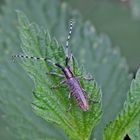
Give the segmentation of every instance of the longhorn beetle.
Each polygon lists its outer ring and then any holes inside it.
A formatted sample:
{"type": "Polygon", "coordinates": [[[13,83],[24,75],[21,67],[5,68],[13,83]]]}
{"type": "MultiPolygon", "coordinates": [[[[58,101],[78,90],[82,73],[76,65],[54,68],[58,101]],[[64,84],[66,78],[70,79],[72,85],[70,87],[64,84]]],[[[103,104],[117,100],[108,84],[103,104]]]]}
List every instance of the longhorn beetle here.
{"type": "MultiPolygon", "coordinates": [[[[33,59],[37,60],[41,60],[46,61],[59,68],[60,68],[63,74],[63,75],[51,72],[47,73],[50,75],[53,75],[61,77],[65,77],[65,80],[62,81],[58,84],[52,87],[53,88],[57,88],[63,84],[66,83],[69,88],[70,92],[68,96],[70,103],[69,107],[67,111],[69,111],[70,110],[72,105],[71,102],[71,96],[74,96],[76,100],[77,103],[82,110],[85,111],[89,110],[89,105],[88,100],[85,94],[86,92],[81,86],[78,77],[74,75],[72,68],[72,64],[73,58],[71,50],[69,53],[69,40],[70,40],[73,27],[73,22],[71,19],[70,23],[69,32],[66,42],[65,49],[65,67],[58,63],[56,63],[52,61],[47,58],[43,58],[31,56],[23,55],[15,55],[11,57],[15,58],[17,57],[22,58],[33,59]],[[70,61],[70,65],[69,63],[70,61]]],[[[88,80],[94,80],[90,77],[82,77],[83,79],[88,80]]]]}

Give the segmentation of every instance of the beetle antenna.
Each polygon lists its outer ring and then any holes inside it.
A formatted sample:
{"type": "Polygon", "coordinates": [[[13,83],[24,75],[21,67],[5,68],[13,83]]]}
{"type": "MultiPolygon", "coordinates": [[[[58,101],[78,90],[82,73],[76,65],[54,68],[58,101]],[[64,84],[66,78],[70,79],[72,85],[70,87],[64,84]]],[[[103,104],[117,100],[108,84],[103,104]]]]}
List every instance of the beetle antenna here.
{"type": "Polygon", "coordinates": [[[66,50],[65,48],[66,60],[66,67],[68,65],[69,57],[69,52],[68,48],[69,44],[69,41],[71,37],[73,26],[73,20],[70,20],[70,25],[69,32],[66,42],[66,47],[65,45],[66,50]]]}
{"type": "Polygon", "coordinates": [[[29,59],[38,60],[42,60],[46,61],[47,59],[48,58],[39,57],[29,56],[25,55],[21,55],[17,54],[18,55],[14,55],[12,56],[13,62],[15,58],[22,58],[29,59]]]}
{"type": "Polygon", "coordinates": [[[54,62],[46,57],[37,57],[24,55],[13,55],[12,58],[13,61],[15,61],[15,58],[22,58],[36,60],[46,61],[50,63],[51,63],[51,64],[56,66],[62,69],[64,68],[59,64],[54,62]]]}

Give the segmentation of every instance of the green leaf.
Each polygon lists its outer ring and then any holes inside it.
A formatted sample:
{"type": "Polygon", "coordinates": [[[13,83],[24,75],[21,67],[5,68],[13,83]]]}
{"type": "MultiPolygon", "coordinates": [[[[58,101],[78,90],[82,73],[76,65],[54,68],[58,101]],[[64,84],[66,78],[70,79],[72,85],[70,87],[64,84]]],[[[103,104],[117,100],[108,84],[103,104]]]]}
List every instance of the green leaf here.
{"type": "Polygon", "coordinates": [[[140,122],[139,124],[135,123],[135,125],[131,128],[130,129],[128,133],[129,137],[133,140],[139,140],[140,136],[140,122]]]}
{"type": "Polygon", "coordinates": [[[109,140],[114,140],[123,139],[125,135],[129,132],[129,133],[134,135],[132,131],[133,130],[137,128],[136,133],[137,136],[138,126],[140,122],[140,69],[139,69],[136,75],[136,78],[132,81],[130,89],[128,96],[128,98],[124,105],[124,107],[123,109],[116,119],[109,124],[108,125],[105,129],[104,134],[104,139],[109,140]]]}
{"type": "MultiPolygon", "coordinates": [[[[101,98],[101,94],[99,89],[94,82],[85,81],[81,79],[80,81],[87,94],[91,99],[95,99],[100,102],[95,104],[90,102],[90,107],[89,111],[85,112],[78,108],[74,99],[72,103],[73,104],[71,112],[65,112],[68,108],[69,104],[68,95],[70,91],[68,90],[67,86],[62,87],[55,90],[51,89],[52,85],[58,84],[61,79],[54,76],[49,76],[45,75],[45,73],[53,70],[60,74],[60,70],[53,66],[49,63],[35,61],[35,62],[28,60],[24,60],[24,66],[32,78],[35,84],[35,89],[34,93],[35,99],[33,107],[36,113],[42,117],[46,120],[58,124],[66,133],[71,140],[89,140],[92,130],[97,124],[101,116],[101,98]]],[[[55,39],[51,39],[48,33],[42,29],[42,30],[35,24],[30,24],[26,17],[20,12],[18,12],[19,26],[21,36],[22,44],[22,49],[25,55],[32,56],[42,57],[46,57],[57,63],[62,63],[64,66],[65,58],[63,47],[59,45],[55,39]],[[45,56],[43,55],[44,49],[46,54],[45,56]]],[[[75,75],[83,75],[79,68],[77,62],[73,67],[75,75]]]]}

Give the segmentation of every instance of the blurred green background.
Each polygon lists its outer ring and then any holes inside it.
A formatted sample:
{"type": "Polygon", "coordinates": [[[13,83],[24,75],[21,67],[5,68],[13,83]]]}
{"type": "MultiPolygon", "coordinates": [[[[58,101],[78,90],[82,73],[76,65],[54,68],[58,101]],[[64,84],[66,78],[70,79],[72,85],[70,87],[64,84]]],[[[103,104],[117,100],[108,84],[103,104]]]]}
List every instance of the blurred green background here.
{"type": "MultiPolygon", "coordinates": [[[[65,0],[61,0],[68,2],[68,4],[72,6],[72,8],[77,9],[80,11],[81,15],[84,19],[84,22],[88,20],[93,23],[94,26],[98,33],[103,33],[108,35],[111,40],[111,42],[113,47],[119,47],[120,49],[121,55],[127,59],[127,62],[130,69],[129,68],[130,73],[132,72],[136,73],[134,72],[138,69],[140,62],[140,58],[139,51],[140,53],[140,48],[139,43],[140,45],[140,38],[139,40],[140,34],[140,13],[139,8],[137,8],[138,5],[137,0],[132,1],[130,0],[70,0],[72,1],[65,0]]],[[[0,0],[0,5],[4,4],[4,0],[0,0]]],[[[7,136],[3,131],[3,134],[6,140],[6,135],[9,139],[9,136],[7,136]]],[[[4,126],[6,124],[2,124],[2,122],[1,122],[0,126],[4,126]]],[[[4,130],[0,130],[1,132],[4,130]]],[[[59,135],[62,133],[58,134],[59,135]]]]}

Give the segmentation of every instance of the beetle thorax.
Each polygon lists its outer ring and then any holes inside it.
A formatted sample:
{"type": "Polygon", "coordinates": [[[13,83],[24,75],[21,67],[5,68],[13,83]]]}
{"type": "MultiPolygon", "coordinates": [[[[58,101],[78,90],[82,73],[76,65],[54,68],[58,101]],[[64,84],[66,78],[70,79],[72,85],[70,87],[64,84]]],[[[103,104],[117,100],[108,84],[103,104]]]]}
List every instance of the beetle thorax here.
{"type": "Polygon", "coordinates": [[[63,70],[63,72],[66,78],[69,79],[73,77],[73,74],[71,70],[70,71],[70,67],[65,67],[63,70]]]}

